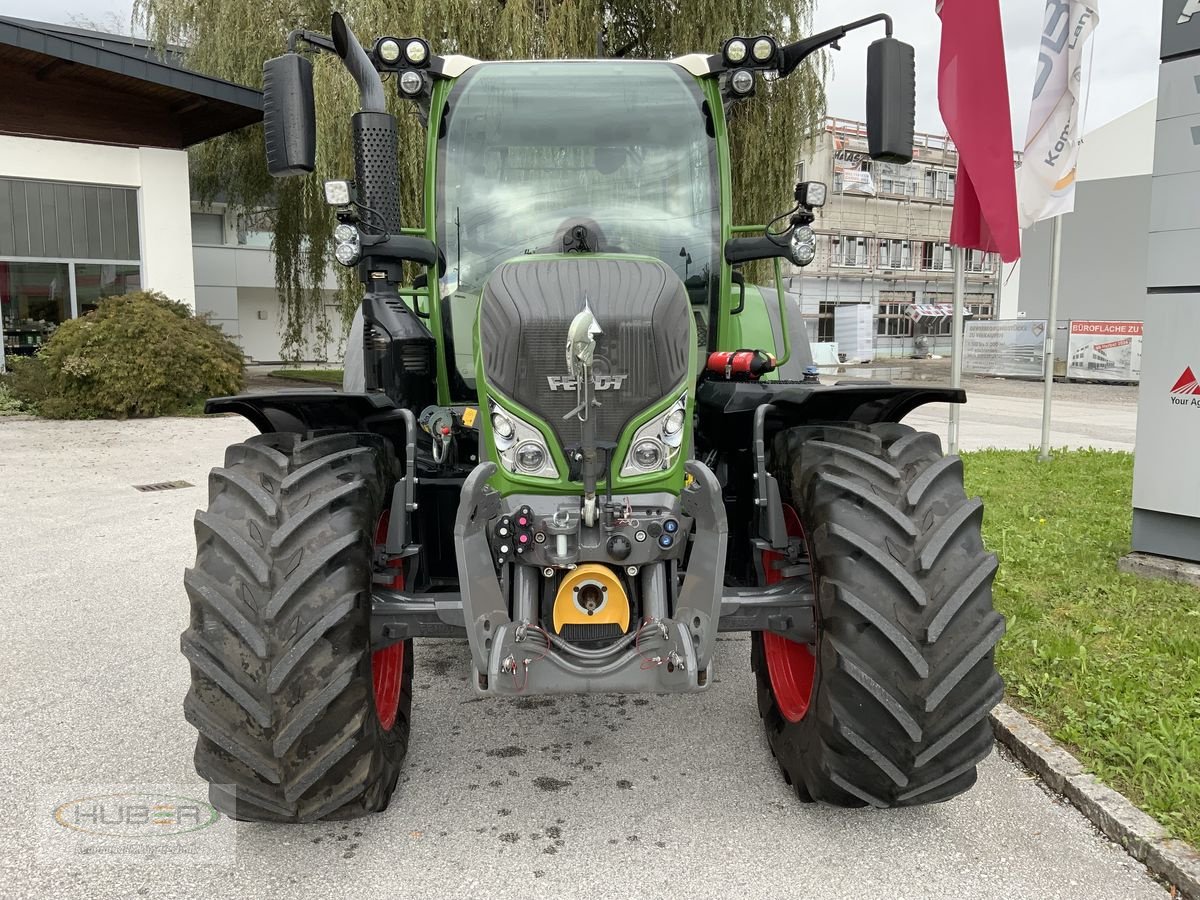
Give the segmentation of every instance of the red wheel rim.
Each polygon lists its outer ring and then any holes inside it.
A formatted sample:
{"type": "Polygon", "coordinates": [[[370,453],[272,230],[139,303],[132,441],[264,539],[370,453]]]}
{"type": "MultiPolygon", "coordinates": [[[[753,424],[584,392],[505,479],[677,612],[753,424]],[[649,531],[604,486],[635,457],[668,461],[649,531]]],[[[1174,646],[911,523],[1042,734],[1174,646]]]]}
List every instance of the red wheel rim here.
{"type": "MultiPolygon", "coordinates": [[[[782,716],[789,722],[800,722],[809,710],[815,680],[816,660],[810,645],[795,642],[772,632],[763,632],[764,654],[773,695],[782,716]]],[[[773,551],[763,551],[763,561],[766,583],[770,585],[783,581],[783,575],[777,566],[784,558],[783,554],[773,551]]],[[[791,505],[784,505],[785,524],[789,536],[804,539],[805,535],[798,515],[791,505]]]]}
{"type": "MultiPolygon", "coordinates": [[[[405,642],[402,641],[372,653],[371,666],[375,710],[380,725],[384,731],[390,731],[395,723],[399,709],[405,665],[405,642]]],[[[394,589],[404,588],[402,560],[391,560],[388,564],[393,573],[389,586],[394,589]]],[[[385,511],[377,524],[375,543],[378,548],[385,543],[390,519],[389,511],[385,511]]]]}

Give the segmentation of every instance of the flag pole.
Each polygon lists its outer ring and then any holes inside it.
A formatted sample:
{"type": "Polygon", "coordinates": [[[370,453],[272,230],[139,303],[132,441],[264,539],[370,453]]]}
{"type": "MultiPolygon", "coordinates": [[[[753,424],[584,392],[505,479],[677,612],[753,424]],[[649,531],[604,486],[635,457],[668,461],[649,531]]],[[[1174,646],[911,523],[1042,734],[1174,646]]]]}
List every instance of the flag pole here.
{"type": "MultiPolygon", "coordinates": [[[[963,353],[962,341],[963,337],[963,313],[965,293],[965,248],[958,246],[952,246],[954,277],[952,328],[951,387],[956,389],[961,387],[962,381],[963,353]]],[[[961,404],[951,402],[949,414],[948,449],[949,454],[956,454],[959,449],[959,431],[961,404]]]]}
{"type": "Polygon", "coordinates": [[[1052,392],[1054,371],[1054,353],[1057,328],[1057,314],[1060,284],[1062,243],[1062,215],[1053,218],[1049,307],[1044,350],[1044,391],[1042,417],[1041,446],[1039,458],[1042,462],[1050,460],[1052,392]]]}

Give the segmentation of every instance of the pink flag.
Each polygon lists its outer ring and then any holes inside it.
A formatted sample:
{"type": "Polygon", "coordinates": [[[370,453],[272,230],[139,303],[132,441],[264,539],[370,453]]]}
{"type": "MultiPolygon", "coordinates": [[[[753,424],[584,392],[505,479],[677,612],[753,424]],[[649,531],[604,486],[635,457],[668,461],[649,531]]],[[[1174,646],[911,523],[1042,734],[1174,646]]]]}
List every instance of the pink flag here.
{"type": "Polygon", "coordinates": [[[950,242],[959,247],[997,252],[1006,263],[1020,258],[1020,246],[1010,112],[1001,20],[998,0],[938,0],[937,11],[943,23],[939,75],[939,101],[942,117],[960,155],[950,242]]]}

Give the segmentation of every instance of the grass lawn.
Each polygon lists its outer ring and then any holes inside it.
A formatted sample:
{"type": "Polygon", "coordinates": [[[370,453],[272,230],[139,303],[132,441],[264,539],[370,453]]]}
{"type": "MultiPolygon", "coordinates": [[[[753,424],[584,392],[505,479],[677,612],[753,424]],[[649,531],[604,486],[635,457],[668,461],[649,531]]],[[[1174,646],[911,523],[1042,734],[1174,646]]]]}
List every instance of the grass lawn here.
{"type": "Polygon", "coordinates": [[[1072,747],[1086,767],[1158,819],[1176,835],[1200,847],[1200,589],[1117,573],[1116,560],[1129,550],[1133,459],[1130,454],[1087,451],[1058,453],[1051,463],[1038,463],[1035,452],[987,451],[965,454],[966,490],[985,499],[984,541],[1002,560],[995,587],[996,606],[1008,617],[1008,631],[997,650],[998,665],[1006,681],[1009,702],[1036,718],[1053,736],[1072,747]]]}
{"type": "Polygon", "coordinates": [[[343,369],[282,369],[269,372],[270,377],[279,378],[289,380],[329,384],[341,385],[343,380],[343,369]]]}

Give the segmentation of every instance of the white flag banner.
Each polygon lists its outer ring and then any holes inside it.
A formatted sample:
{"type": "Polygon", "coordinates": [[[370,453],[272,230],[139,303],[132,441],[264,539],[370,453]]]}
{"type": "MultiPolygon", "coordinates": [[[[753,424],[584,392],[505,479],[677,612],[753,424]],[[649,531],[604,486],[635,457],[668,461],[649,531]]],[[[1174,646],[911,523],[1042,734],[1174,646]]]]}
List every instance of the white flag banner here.
{"type": "Polygon", "coordinates": [[[1018,202],[1021,228],[1027,228],[1039,221],[1073,211],[1079,142],[1079,119],[1084,47],[1099,21],[1098,0],[1047,0],[1038,64],[1023,162],[1018,174],[1018,202]]]}

